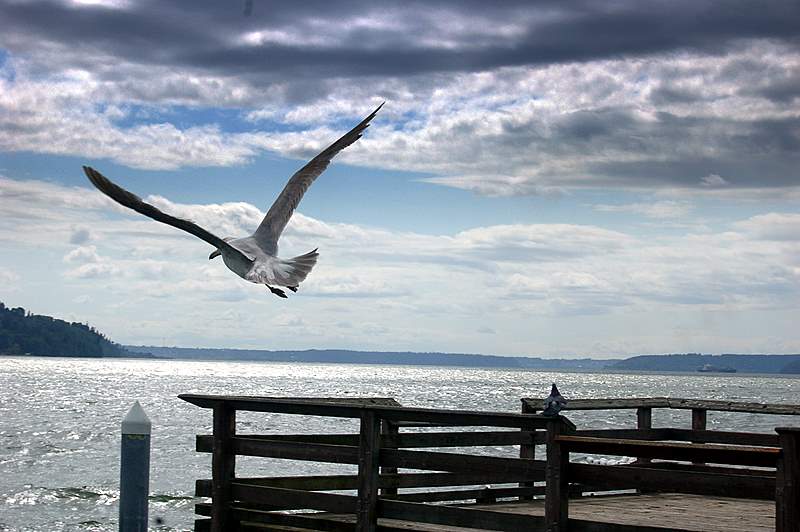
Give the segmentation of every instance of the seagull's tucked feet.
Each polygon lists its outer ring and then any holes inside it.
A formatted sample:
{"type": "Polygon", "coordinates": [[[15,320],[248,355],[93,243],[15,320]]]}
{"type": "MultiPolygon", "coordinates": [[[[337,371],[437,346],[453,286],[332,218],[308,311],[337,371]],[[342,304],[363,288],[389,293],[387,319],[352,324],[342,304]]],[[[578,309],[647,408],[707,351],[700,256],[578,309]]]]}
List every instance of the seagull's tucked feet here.
{"type": "Polygon", "coordinates": [[[298,290],[298,286],[287,286],[287,288],[293,292],[297,292],[298,290]]]}
{"type": "Polygon", "coordinates": [[[274,294],[279,297],[284,298],[288,298],[288,297],[284,291],[280,289],[273,287],[269,285],[266,285],[269,290],[274,294]]]}

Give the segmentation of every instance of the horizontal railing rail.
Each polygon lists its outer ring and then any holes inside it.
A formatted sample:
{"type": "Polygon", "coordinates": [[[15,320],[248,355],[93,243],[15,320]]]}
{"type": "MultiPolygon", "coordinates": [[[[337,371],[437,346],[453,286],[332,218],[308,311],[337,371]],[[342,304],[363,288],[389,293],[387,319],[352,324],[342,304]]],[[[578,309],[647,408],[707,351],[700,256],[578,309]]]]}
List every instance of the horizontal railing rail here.
{"type": "Polygon", "coordinates": [[[576,427],[566,418],[555,418],[532,414],[515,414],[492,412],[405,407],[374,405],[340,404],[331,402],[321,403],[314,403],[309,400],[284,400],[269,398],[242,396],[218,396],[190,394],[180,394],[179,398],[203,408],[223,407],[232,411],[245,411],[295,414],[360,419],[367,410],[382,420],[424,422],[460,427],[466,426],[524,428],[545,429],[557,419],[559,423],[566,423],[572,430],[576,427]]]}
{"type": "MultiPolygon", "coordinates": [[[[744,402],[714,400],[705,400],[663,397],[653,398],[608,398],[586,399],[569,399],[563,409],[568,410],[601,410],[653,408],[685,409],[690,410],[699,409],[709,411],[752,413],[778,415],[800,415],[800,405],[790,404],[744,402]]],[[[536,398],[524,398],[520,400],[525,404],[525,411],[530,412],[543,410],[543,400],[536,398]]]]}

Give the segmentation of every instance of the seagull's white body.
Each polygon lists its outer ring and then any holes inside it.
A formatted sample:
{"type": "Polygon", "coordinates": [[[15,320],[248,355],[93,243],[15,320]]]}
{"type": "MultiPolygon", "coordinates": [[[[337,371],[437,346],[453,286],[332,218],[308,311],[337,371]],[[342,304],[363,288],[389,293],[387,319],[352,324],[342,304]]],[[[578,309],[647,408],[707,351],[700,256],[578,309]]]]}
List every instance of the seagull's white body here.
{"type": "Polygon", "coordinates": [[[84,166],[84,171],[92,183],[102,192],[121,204],[156,220],[188,232],[215,246],[215,250],[208,259],[221,255],[226,266],[243,279],[254,283],[266,285],[272,292],[281,297],[286,297],[286,293],[274,286],[284,286],[295,292],[316,263],[318,255],[317,250],[289,259],[278,258],[278,240],[297,206],[310,185],[327,167],[334,156],[357,140],[383,105],[382,103],[377,109],[355,127],[315,157],[292,176],[253,234],[242,238],[220,238],[190,221],[171,216],[150,205],[134,194],[120,187],[92,168],[84,166]]]}

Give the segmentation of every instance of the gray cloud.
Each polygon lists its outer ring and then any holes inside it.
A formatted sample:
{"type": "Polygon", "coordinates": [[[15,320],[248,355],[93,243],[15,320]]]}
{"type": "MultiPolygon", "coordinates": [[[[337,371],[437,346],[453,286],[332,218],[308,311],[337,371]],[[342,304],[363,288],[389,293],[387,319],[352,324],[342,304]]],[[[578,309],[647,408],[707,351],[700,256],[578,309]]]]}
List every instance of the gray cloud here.
{"type": "Polygon", "coordinates": [[[780,39],[796,43],[800,9],[796,2],[775,0],[765,3],[727,2],[723,8],[715,2],[624,3],[570,2],[505,2],[496,5],[483,2],[375,2],[355,1],[337,3],[335,17],[324,17],[329,5],[317,2],[269,2],[258,8],[261,15],[244,18],[236,5],[217,2],[182,2],[128,1],[119,9],[52,1],[3,3],[0,27],[6,46],[15,53],[47,60],[49,68],[62,61],[63,68],[78,67],[100,70],[104,78],[114,80],[119,60],[130,64],[186,68],[202,73],[245,78],[254,84],[283,83],[294,80],[378,76],[405,76],[436,72],[473,72],[507,66],[536,65],[645,55],[687,49],[716,55],[733,43],[750,38],[780,39]],[[101,56],[117,59],[112,62],[97,62],[101,56]]]}
{"type": "Polygon", "coordinates": [[[0,75],[0,149],[108,158],[129,166],[150,169],[243,164],[265,151],[303,158],[341,129],[342,121],[363,114],[366,102],[384,98],[391,100],[367,139],[341,157],[345,162],[429,174],[431,182],[491,195],[555,194],[571,188],[685,188],[718,195],[741,189],[800,188],[800,111],[795,103],[798,93],[800,5],[791,1],[713,3],[561,2],[367,2],[354,0],[337,3],[336,16],[325,16],[327,3],[256,2],[253,15],[244,18],[239,5],[209,1],[187,2],[125,1],[114,7],[53,1],[0,3],[1,46],[11,53],[0,75]],[[272,133],[226,131],[224,122],[186,126],[170,113],[176,104],[190,110],[232,108],[246,124],[274,129],[276,123],[291,126],[272,133]],[[726,186],[710,186],[702,179],[711,175],[724,176],[726,186]]]}

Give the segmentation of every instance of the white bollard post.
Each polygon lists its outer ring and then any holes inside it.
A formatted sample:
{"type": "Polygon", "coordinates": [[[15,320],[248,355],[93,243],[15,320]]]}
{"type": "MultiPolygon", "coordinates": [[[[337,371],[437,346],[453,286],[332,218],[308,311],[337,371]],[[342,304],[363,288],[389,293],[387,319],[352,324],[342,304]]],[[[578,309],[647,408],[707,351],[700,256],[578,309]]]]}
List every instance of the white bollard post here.
{"type": "Polygon", "coordinates": [[[148,524],[149,471],[151,422],[137,400],[122,421],[122,434],[120,472],[120,487],[119,532],[147,532],[148,524]]]}

